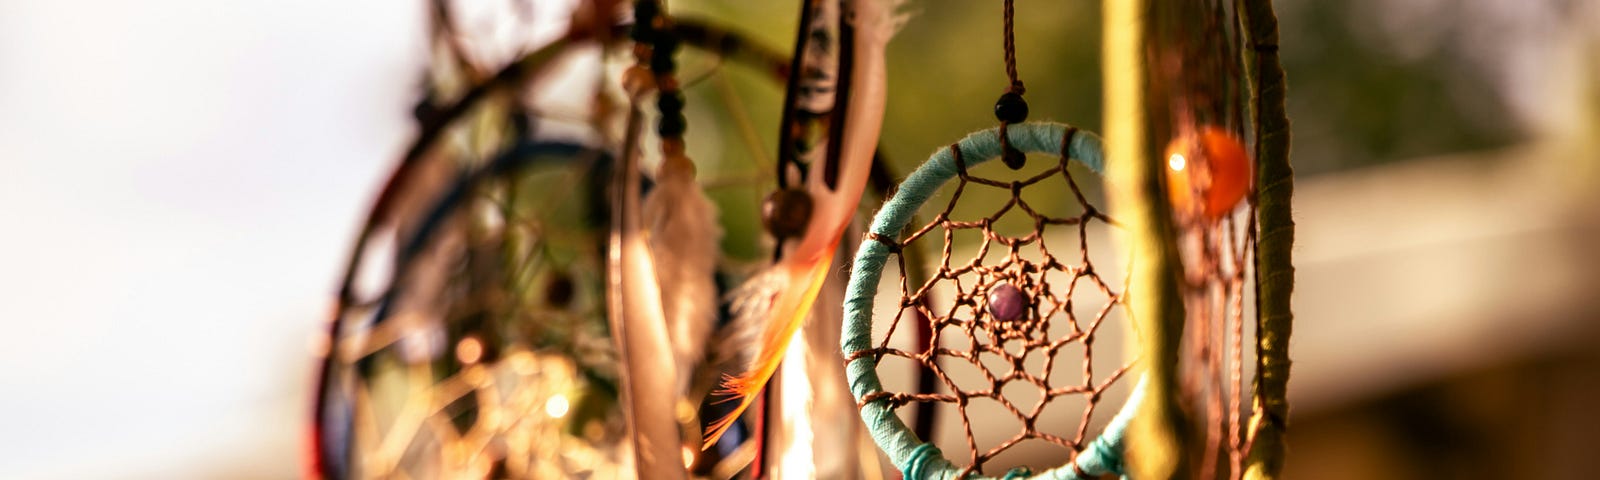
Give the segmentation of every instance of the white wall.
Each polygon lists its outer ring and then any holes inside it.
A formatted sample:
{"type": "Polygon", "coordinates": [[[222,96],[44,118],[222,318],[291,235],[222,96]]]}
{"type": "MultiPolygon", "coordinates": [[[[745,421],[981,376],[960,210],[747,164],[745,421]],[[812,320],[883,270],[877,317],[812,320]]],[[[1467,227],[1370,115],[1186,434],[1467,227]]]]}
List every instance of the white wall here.
{"type": "Polygon", "coordinates": [[[424,56],[422,2],[277,0],[36,1],[0,0],[0,478],[103,478],[290,477],[298,475],[312,366],[307,345],[329,310],[335,280],[354,228],[388,166],[411,135],[407,114],[424,56]]]}

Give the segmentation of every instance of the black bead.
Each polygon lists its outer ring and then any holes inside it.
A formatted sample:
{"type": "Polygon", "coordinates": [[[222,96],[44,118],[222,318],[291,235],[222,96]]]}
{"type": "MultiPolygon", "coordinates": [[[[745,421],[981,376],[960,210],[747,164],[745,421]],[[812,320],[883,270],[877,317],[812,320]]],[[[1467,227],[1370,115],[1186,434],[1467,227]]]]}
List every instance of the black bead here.
{"type": "Polygon", "coordinates": [[[660,119],[657,132],[664,138],[676,138],[681,137],[686,130],[687,124],[686,117],[680,112],[676,112],[671,114],[664,113],[660,119]]]}
{"type": "Polygon", "coordinates": [[[414,117],[421,126],[428,127],[437,123],[443,112],[439,108],[435,106],[431,99],[425,97],[414,106],[412,113],[414,117]]]}
{"type": "Polygon", "coordinates": [[[654,25],[654,20],[659,14],[659,5],[653,0],[642,0],[635,3],[634,10],[634,24],[630,31],[630,38],[636,42],[645,43],[650,43],[657,37],[654,25]]]}
{"type": "Polygon", "coordinates": [[[1027,104],[1020,94],[1013,92],[1008,92],[1000,96],[995,105],[995,116],[999,121],[1009,123],[1019,123],[1024,121],[1028,118],[1029,109],[1027,104]]]}
{"type": "Polygon", "coordinates": [[[634,7],[634,18],[637,23],[649,25],[659,14],[659,4],[654,0],[640,0],[635,2],[634,7]]]}
{"type": "Polygon", "coordinates": [[[790,188],[775,191],[768,195],[762,204],[761,213],[762,224],[767,231],[777,238],[791,238],[803,235],[809,223],[813,208],[813,201],[805,190],[790,188]]]}
{"type": "Polygon", "coordinates": [[[674,73],[676,69],[676,65],[672,54],[672,50],[664,47],[658,43],[651,56],[650,63],[650,70],[658,75],[674,73]]]}
{"type": "Polygon", "coordinates": [[[630,30],[629,35],[632,40],[638,43],[642,43],[647,44],[651,43],[656,36],[656,34],[652,28],[636,25],[630,30]]]}
{"type": "Polygon", "coordinates": [[[658,97],[657,102],[657,106],[662,115],[669,115],[682,112],[684,105],[684,98],[682,93],[678,91],[662,92],[658,97]]]}
{"type": "Polygon", "coordinates": [[[560,271],[554,271],[546,287],[545,296],[549,305],[558,308],[563,309],[569,306],[575,296],[575,285],[573,279],[566,272],[560,271]]]}

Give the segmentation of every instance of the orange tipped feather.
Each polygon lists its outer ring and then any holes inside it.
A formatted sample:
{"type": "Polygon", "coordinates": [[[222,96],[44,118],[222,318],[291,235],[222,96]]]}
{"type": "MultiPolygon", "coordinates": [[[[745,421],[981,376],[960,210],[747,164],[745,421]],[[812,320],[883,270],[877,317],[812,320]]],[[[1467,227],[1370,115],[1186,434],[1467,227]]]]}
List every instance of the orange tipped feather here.
{"type": "Polygon", "coordinates": [[[747,373],[737,376],[727,376],[716,394],[728,396],[723,402],[738,400],[739,404],[734,410],[711,424],[707,430],[702,448],[708,448],[714,444],[752,403],[756,396],[776,371],[795,333],[803,323],[825,279],[838,244],[836,240],[824,253],[803,261],[785,262],[779,265],[781,273],[773,287],[775,297],[760,317],[766,317],[768,313],[788,313],[788,318],[767,323],[762,331],[758,356],[747,373]]]}
{"type": "Polygon", "coordinates": [[[764,322],[755,360],[745,374],[726,378],[717,394],[730,396],[723,401],[739,400],[738,406],[726,416],[712,423],[706,432],[704,447],[712,446],[749,406],[777,369],[793,337],[807,317],[830,267],[842,233],[858,207],[867,179],[881,127],[886,98],[886,67],[884,56],[885,46],[906,17],[894,13],[902,0],[853,0],[849,8],[856,35],[853,47],[855,64],[849,80],[852,98],[846,108],[840,155],[841,169],[836,187],[828,187],[821,174],[806,177],[806,188],[815,205],[808,230],[782,261],[747,284],[750,288],[736,304],[740,317],[764,322]]]}

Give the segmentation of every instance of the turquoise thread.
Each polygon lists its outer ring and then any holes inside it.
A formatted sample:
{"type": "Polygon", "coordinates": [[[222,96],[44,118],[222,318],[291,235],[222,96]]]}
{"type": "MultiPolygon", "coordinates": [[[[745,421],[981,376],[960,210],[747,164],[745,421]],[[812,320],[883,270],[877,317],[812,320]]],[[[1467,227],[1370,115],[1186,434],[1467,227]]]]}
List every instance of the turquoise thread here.
{"type": "MultiPolygon", "coordinates": [[[[918,439],[888,406],[887,399],[862,404],[860,413],[874,441],[908,479],[949,479],[961,472],[931,444],[918,439]]],[[[861,243],[854,260],[853,272],[846,289],[841,349],[846,359],[871,348],[872,304],[890,250],[882,243],[868,238],[861,243]]],[[[902,182],[893,197],[886,201],[875,217],[870,228],[872,233],[895,239],[927,198],[959,172],[949,147],[940,149],[902,182]]],[[[1081,452],[1073,463],[1086,474],[1095,475],[1122,472],[1120,446],[1125,430],[1142,395],[1144,382],[1142,378],[1129,400],[1101,435],[1081,452]]],[[[1008,126],[1007,137],[1011,146],[1026,153],[1062,154],[1061,141],[1069,127],[1059,123],[1029,122],[1008,126]]],[[[957,142],[965,165],[970,168],[999,157],[1001,150],[997,127],[972,133],[957,142]]],[[[882,391],[881,381],[876,372],[876,360],[869,355],[856,358],[847,364],[846,371],[851,392],[859,402],[868,395],[882,391]]],[[[1104,163],[1101,139],[1090,132],[1079,130],[1071,139],[1064,154],[1098,174],[1103,172],[1104,163]]],[[[1041,473],[1038,479],[1081,480],[1072,465],[1064,465],[1041,473]]]]}
{"type": "Polygon", "coordinates": [[[908,459],[908,465],[902,471],[907,478],[928,478],[930,474],[938,471],[938,462],[944,459],[941,451],[931,443],[923,443],[913,448],[908,459]],[[934,462],[934,465],[928,465],[927,462],[934,462]],[[930,468],[937,469],[930,472],[930,468]]]}

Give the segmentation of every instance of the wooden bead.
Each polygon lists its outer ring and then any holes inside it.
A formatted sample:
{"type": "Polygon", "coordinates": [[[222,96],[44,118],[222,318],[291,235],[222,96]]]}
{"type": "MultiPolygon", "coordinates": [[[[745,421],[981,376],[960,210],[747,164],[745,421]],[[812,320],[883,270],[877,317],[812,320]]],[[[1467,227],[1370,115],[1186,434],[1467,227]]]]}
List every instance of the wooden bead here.
{"type": "Polygon", "coordinates": [[[780,189],[768,195],[762,204],[761,215],[763,225],[768,232],[779,238],[791,238],[803,235],[809,223],[813,208],[813,202],[808,193],[802,189],[780,189]]]}
{"type": "Polygon", "coordinates": [[[653,89],[655,85],[654,75],[645,67],[635,65],[627,68],[622,75],[622,85],[625,91],[631,96],[638,96],[653,89]]]}

